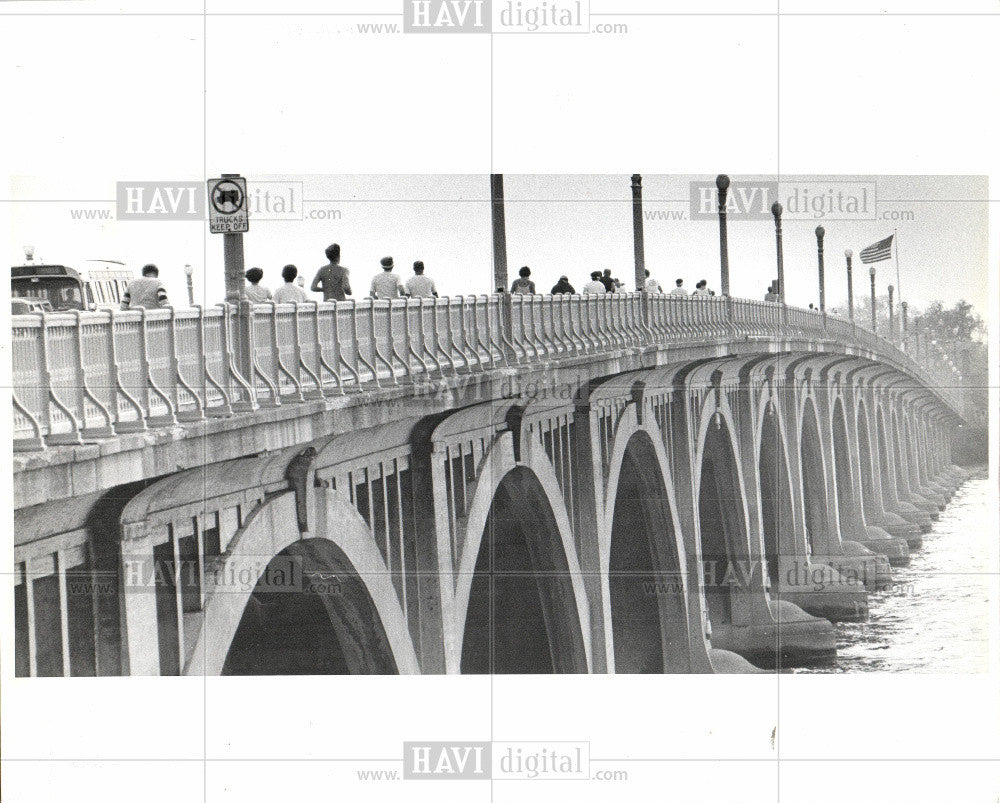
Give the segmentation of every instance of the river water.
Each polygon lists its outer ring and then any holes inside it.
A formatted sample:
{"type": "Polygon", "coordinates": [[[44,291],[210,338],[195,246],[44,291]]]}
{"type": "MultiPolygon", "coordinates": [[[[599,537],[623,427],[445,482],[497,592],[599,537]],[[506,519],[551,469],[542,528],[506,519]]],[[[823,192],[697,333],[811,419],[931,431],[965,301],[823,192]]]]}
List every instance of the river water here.
{"type": "Polygon", "coordinates": [[[870,616],[867,622],[838,623],[838,655],[836,661],[828,665],[791,670],[796,673],[912,672],[919,673],[977,673],[989,670],[990,591],[996,584],[996,568],[990,565],[997,534],[990,531],[990,505],[995,502],[985,469],[961,486],[929,533],[924,534],[922,547],[912,551],[909,566],[893,568],[893,588],[869,595],[870,616]]]}

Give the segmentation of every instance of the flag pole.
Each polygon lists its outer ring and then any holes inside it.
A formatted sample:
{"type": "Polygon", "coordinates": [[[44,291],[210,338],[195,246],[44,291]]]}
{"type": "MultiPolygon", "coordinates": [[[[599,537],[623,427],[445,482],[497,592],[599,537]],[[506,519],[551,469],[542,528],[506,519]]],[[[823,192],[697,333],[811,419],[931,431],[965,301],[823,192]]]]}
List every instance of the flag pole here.
{"type": "Polygon", "coordinates": [[[896,266],[897,280],[896,286],[899,299],[901,303],[903,297],[901,289],[900,272],[898,253],[898,230],[894,228],[894,234],[893,239],[895,248],[894,250],[896,266]]]}

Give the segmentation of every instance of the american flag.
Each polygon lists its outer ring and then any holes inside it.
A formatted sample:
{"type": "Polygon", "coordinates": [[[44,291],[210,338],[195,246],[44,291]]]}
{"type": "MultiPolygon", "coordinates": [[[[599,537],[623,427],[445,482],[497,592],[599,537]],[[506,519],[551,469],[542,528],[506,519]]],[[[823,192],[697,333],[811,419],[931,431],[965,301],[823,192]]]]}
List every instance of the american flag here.
{"type": "Polygon", "coordinates": [[[892,243],[894,235],[890,236],[871,245],[863,249],[860,253],[861,262],[866,264],[891,259],[892,251],[892,243]]]}

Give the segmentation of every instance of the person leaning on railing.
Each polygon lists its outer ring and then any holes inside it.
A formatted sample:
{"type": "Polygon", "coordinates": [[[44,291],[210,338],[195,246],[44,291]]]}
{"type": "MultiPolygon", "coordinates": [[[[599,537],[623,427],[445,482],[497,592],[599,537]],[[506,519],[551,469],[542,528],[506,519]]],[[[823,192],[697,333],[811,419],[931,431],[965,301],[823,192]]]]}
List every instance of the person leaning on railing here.
{"type": "Polygon", "coordinates": [[[149,309],[155,309],[168,306],[167,291],[158,277],[158,267],[154,264],[147,264],[142,269],[142,277],[129,281],[122,297],[121,306],[122,310],[142,308],[149,309]]]}

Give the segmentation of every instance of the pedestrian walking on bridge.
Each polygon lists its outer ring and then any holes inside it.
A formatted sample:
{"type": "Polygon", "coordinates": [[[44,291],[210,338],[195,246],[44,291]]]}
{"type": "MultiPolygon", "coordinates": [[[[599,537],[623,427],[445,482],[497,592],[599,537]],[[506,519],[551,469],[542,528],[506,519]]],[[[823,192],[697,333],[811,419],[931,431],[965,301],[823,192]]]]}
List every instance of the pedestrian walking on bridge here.
{"type": "Polygon", "coordinates": [[[245,277],[248,282],[246,289],[246,299],[252,303],[262,303],[272,300],[272,293],[268,288],[260,286],[259,284],[263,277],[263,271],[258,267],[254,267],[245,272],[245,277]]]}
{"type": "Polygon", "coordinates": [[[158,276],[158,267],[154,264],[147,264],[141,269],[142,277],[128,282],[120,305],[122,310],[142,308],[149,309],[155,309],[168,306],[166,290],[158,276]]]}
{"type": "Polygon", "coordinates": [[[414,276],[407,280],[405,288],[406,294],[413,298],[422,298],[439,297],[434,281],[425,275],[425,267],[423,262],[418,260],[413,263],[414,276]]]}
{"type": "Polygon", "coordinates": [[[289,303],[302,303],[308,300],[304,289],[295,284],[298,273],[297,267],[291,263],[282,268],[282,277],[285,283],[275,291],[273,298],[274,304],[289,303]]]}
{"type": "Polygon", "coordinates": [[[347,296],[352,294],[349,279],[349,270],[340,264],[340,244],[334,243],[327,247],[325,254],[329,263],[319,269],[311,285],[312,292],[323,292],[323,301],[345,301],[347,296]]]}
{"type": "Polygon", "coordinates": [[[380,262],[383,272],[373,277],[370,288],[370,297],[378,299],[396,299],[404,294],[403,286],[398,276],[393,273],[394,264],[392,256],[385,256],[380,262]]]}

